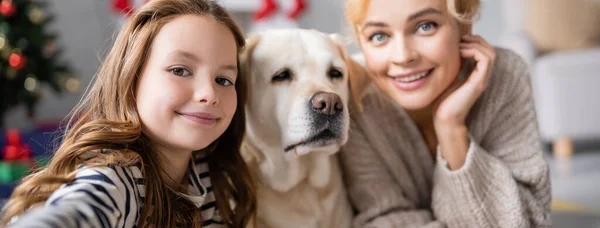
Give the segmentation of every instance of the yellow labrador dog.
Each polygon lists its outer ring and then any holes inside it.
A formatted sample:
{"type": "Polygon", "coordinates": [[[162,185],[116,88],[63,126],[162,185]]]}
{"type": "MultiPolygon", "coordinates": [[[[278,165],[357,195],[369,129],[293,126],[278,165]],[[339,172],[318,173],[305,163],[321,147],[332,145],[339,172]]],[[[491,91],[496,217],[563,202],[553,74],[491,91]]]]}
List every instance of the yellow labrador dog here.
{"type": "Polygon", "coordinates": [[[248,40],[247,47],[241,58],[242,68],[248,76],[249,89],[246,110],[246,136],[242,150],[243,155],[257,183],[257,193],[258,209],[256,223],[257,227],[316,228],[351,227],[352,212],[344,187],[336,153],[348,139],[349,115],[349,106],[360,107],[360,105],[349,105],[349,101],[358,101],[360,95],[367,85],[368,77],[364,68],[349,57],[343,39],[337,35],[329,35],[313,30],[291,29],[289,30],[274,30],[252,36],[248,40]]]}

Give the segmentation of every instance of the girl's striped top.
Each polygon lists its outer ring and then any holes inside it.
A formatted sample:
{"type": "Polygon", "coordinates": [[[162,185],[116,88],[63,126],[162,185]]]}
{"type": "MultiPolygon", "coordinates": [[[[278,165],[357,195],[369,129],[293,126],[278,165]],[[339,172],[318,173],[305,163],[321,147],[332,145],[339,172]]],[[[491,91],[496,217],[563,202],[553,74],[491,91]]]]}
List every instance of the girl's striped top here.
{"type": "MultiPolygon", "coordinates": [[[[79,171],[74,181],[64,184],[49,197],[44,206],[30,210],[25,214],[11,220],[11,227],[61,228],[72,227],[136,227],[139,219],[145,194],[145,188],[142,173],[138,166],[124,167],[117,166],[101,167],[91,167],[80,166],[79,171]]],[[[186,197],[202,210],[203,227],[208,228],[224,227],[222,219],[217,211],[216,203],[209,176],[207,157],[194,161],[190,160],[188,168],[189,180],[188,191],[186,197]]]]}

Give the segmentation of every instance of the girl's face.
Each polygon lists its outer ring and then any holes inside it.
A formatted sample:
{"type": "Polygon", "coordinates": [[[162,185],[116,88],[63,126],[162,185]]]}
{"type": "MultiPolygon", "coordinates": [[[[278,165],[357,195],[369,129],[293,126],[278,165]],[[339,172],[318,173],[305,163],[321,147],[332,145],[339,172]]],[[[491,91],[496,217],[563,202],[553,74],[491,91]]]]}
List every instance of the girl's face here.
{"type": "Polygon", "coordinates": [[[458,22],[447,12],[446,0],[370,0],[364,21],[357,25],[359,41],[366,59],[367,66],[372,73],[373,79],[380,89],[402,106],[409,110],[415,110],[427,107],[454,81],[459,71],[461,60],[459,49],[460,33],[458,22]]]}
{"type": "Polygon", "coordinates": [[[153,40],[149,56],[144,66],[137,86],[136,99],[137,110],[143,124],[144,131],[151,139],[157,143],[159,148],[166,149],[168,153],[177,152],[188,152],[205,148],[223,134],[229,125],[236,110],[237,100],[235,85],[237,78],[237,46],[233,35],[227,27],[208,17],[189,15],[184,15],[176,18],[164,25],[153,40]]]}

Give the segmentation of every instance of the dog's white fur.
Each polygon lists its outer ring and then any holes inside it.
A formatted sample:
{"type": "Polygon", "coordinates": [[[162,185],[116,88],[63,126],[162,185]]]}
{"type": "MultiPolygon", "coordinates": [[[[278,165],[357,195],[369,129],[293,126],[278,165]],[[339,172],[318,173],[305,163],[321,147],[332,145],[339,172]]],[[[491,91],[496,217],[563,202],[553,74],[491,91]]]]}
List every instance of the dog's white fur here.
{"type": "Polygon", "coordinates": [[[313,30],[292,29],[270,31],[248,38],[247,46],[241,58],[242,68],[248,78],[248,100],[246,106],[246,136],[242,149],[242,153],[257,183],[257,227],[312,228],[351,227],[352,211],[347,198],[336,153],[348,138],[349,114],[349,102],[353,101],[358,102],[360,94],[366,87],[368,78],[363,67],[352,60],[347,54],[344,39],[337,35],[329,35],[313,30]],[[320,144],[301,144],[291,149],[290,145],[298,144],[313,136],[324,128],[324,124],[316,124],[310,116],[312,111],[309,103],[312,96],[319,92],[335,93],[341,98],[343,109],[340,119],[334,127],[339,134],[337,138],[320,144]],[[273,82],[272,77],[285,69],[290,69],[292,80],[273,82]],[[334,79],[328,76],[331,69],[337,69],[343,74],[342,78],[334,79]]]}

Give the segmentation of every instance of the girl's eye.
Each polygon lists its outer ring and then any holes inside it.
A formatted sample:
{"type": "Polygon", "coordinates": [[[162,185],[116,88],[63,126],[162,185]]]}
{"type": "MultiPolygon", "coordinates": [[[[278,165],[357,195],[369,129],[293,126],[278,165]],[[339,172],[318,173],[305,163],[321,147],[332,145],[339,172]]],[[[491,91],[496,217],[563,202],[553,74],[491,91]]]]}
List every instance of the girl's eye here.
{"type": "Polygon", "coordinates": [[[375,45],[381,44],[385,42],[388,38],[389,37],[385,34],[381,33],[375,33],[369,37],[369,41],[375,45]]]}
{"type": "Polygon", "coordinates": [[[424,22],[426,23],[419,24],[417,28],[417,32],[423,34],[430,34],[434,32],[437,27],[437,23],[433,22],[424,22]]]}
{"type": "Polygon", "coordinates": [[[169,71],[173,74],[177,76],[188,76],[192,74],[187,70],[185,68],[179,67],[173,67],[175,68],[171,68],[169,71]]]}
{"type": "Polygon", "coordinates": [[[215,81],[219,84],[225,86],[230,86],[235,84],[230,80],[225,78],[218,77],[220,78],[216,78],[215,81]]]}

